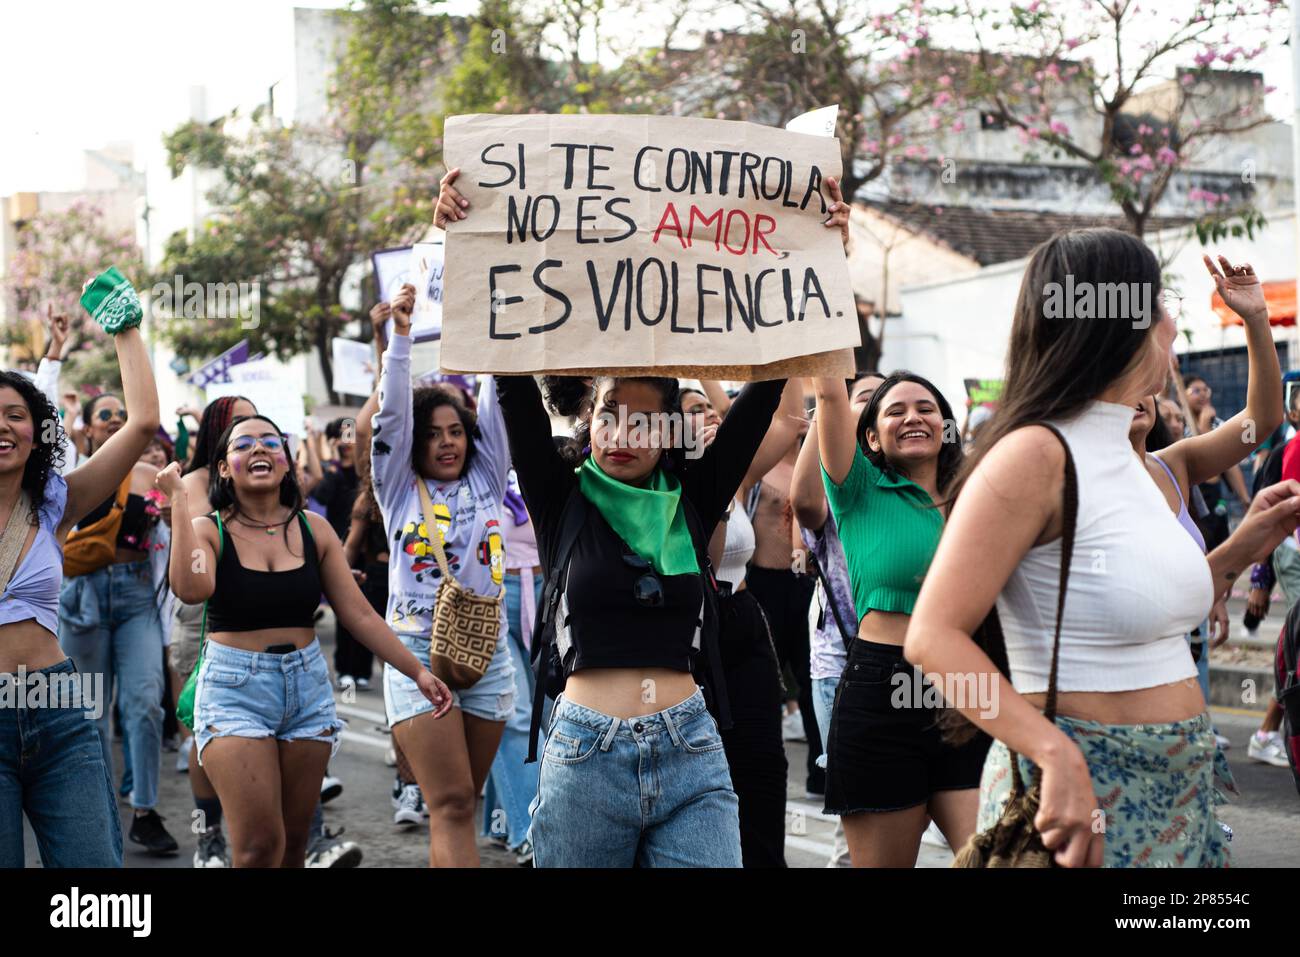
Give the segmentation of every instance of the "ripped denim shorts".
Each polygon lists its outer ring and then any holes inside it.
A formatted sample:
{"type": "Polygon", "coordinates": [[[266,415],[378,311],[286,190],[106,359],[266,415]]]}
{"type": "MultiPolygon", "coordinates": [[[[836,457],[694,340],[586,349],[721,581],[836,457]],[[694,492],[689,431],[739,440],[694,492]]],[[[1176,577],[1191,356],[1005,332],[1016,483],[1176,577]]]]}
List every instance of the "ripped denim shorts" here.
{"type": "Polygon", "coordinates": [[[217,737],[272,738],[283,741],[314,740],[331,744],[331,755],[337,748],[344,723],[337,717],[328,668],[317,640],[309,645],[289,654],[255,653],[208,641],[196,683],[194,735],[200,763],[205,745],[217,737]]]}

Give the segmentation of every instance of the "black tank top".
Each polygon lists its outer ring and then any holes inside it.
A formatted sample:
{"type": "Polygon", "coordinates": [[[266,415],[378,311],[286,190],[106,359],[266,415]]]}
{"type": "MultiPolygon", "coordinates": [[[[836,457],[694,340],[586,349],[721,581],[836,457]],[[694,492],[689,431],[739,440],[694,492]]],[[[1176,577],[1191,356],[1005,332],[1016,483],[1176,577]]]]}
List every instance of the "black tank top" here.
{"type": "Polygon", "coordinates": [[[299,511],[304,551],[304,564],[291,570],[274,572],[247,569],[240,563],[232,536],[219,521],[222,536],[221,551],[217,566],[215,590],[208,602],[208,632],[243,632],[275,628],[314,628],[314,614],[321,598],[321,587],[318,552],[306,517],[299,511]]]}

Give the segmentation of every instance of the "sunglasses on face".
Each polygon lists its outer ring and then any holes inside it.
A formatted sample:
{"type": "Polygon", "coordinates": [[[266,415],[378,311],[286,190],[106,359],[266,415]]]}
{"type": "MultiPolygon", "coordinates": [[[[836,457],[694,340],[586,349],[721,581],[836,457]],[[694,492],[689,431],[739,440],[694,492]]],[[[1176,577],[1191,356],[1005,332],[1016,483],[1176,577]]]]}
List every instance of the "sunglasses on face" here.
{"type": "Polygon", "coordinates": [[[97,411],[96,417],[98,421],[106,423],[115,417],[124,423],[127,419],[127,412],[124,408],[116,410],[112,410],[105,408],[97,411]]]}
{"type": "Polygon", "coordinates": [[[283,449],[283,442],[281,438],[271,435],[266,435],[257,437],[245,435],[234,439],[228,447],[233,452],[246,453],[252,450],[256,445],[261,445],[267,452],[277,452],[283,449]]]}
{"type": "Polygon", "coordinates": [[[638,604],[647,607],[662,607],[664,603],[664,592],[662,583],[652,569],[651,563],[637,554],[626,553],[621,556],[625,564],[644,573],[636,579],[633,585],[633,595],[638,604]]]}

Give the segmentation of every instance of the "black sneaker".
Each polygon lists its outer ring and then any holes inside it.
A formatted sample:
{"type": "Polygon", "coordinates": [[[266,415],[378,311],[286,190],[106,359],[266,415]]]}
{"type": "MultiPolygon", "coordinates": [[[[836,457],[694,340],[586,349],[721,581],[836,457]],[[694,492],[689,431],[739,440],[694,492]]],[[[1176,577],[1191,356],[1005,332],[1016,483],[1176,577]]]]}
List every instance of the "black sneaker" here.
{"type": "Polygon", "coordinates": [[[142,845],[149,854],[159,856],[175,854],[178,850],[178,843],[167,831],[163,825],[163,819],[152,809],[143,814],[134,816],[129,833],[129,838],[132,842],[142,845]]]}

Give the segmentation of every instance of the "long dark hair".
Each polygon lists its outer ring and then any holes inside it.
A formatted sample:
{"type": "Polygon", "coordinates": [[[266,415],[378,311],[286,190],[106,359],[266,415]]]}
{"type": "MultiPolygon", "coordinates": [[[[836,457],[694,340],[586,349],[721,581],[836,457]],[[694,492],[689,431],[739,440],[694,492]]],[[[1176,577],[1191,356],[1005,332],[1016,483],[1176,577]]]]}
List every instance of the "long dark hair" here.
{"type": "Polygon", "coordinates": [[[58,412],[45,395],[33,382],[20,373],[0,370],[0,386],[14,389],[24,399],[33,423],[33,437],[32,448],[24,467],[21,486],[29,495],[33,508],[30,520],[32,525],[39,525],[39,511],[45,504],[50,473],[59,471],[65,466],[63,446],[64,433],[58,412]]]}
{"type": "MultiPolygon", "coordinates": [[[[586,389],[592,401],[593,417],[599,412],[594,407],[594,401],[602,382],[611,381],[616,384],[624,382],[643,384],[658,392],[662,401],[661,412],[680,411],[680,384],[678,379],[670,377],[617,377],[597,375],[586,389]]],[[[579,422],[575,428],[572,439],[560,448],[561,456],[570,464],[577,466],[590,453],[591,439],[591,420],[587,419],[579,422]]],[[[675,464],[674,450],[666,448],[662,450],[661,466],[672,470],[675,464]]]]}
{"type": "Polygon", "coordinates": [[[1162,284],[1159,263],[1150,248],[1135,235],[1111,228],[1096,227],[1060,232],[1035,249],[1026,268],[1015,311],[1007,355],[1003,389],[997,409],[956,480],[952,492],[954,499],[984,456],[1002,437],[1023,426],[1045,420],[1070,420],[1126,372],[1145,345],[1155,323],[1135,324],[1126,317],[1103,319],[1048,318],[1044,306],[1053,288],[1116,283],[1148,283],[1155,303],[1162,284]]]}
{"type": "Polygon", "coordinates": [[[434,385],[415,389],[412,400],[413,416],[411,459],[412,468],[416,475],[422,475],[422,461],[427,444],[431,437],[433,426],[432,421],[435,410],[440,407],[447,406],[453,409],[466,433],[467,441],[466,453],[462,464],[461,477],[467,472],[475,453],[475,440],[479,435],[476,414],[468,408],[457,392],[443,385],[434,385]]]}
{"type": "Polygon", "coordinates": [[[1161,395],[1152,396],[1155,410],[1153,424],[1145,439],[1145,450],[1150,453],[1162,450],[1173,444],[1176,440],[1160,412],[1160,405],[1161,395]]]}
{"type": "Polygon", "coordinates": [[[220,396],[205,407],[201,416],[199,429],[194,438],[194,453],[189,464],[183,469],[183,474],[189,474],[201,468],[211,467],[216,460],[216,453],[219,447],[224,453],[225,443],[218,443],[222,435],[232,423],[233,407],[239,400],[254,404],[244,396],[220,396]]]}
{"type": "MultiPolygon", "coordinates": [[[[1137,236],[1116,229],[1097,227],[1060,232],[1035,249],[1026,268],[1015,311],[1007,355],[1003,389],[997,409],[971,455],[967,456],[950,492],[954,502],[983,457],[1002,438],[1018,428],[1046,420],[1068,420],[1076,416],[1126,372],[1144,348],[1155,322],[1136,324],[1124,316],[1105,319],[1072,319],[1047,317],[1045,305],[1052,290],[1088,283],[1149,283],[1154,304],[1160,289],[1160,267],[1154,254],[1137,236]]],[[[1005,642],[995,615],[990,615],[973,637],[1004,675],[1008,674],[1005,642]]],[[[939,722],[946,739],[955,744],[974,736],[975,728],[956,711],[949,708],[939,722]]]]}
{"type": "MultiPolygon", "coordinates": [[[[903,382],[911,382],[919,385],[931,393],[940,411],[945,434],[955,421],[951,406],[937,387],[924,377],[905,370],[897,370],[884,379],[877,387],[859,417],[855,434],[863,454],[879,469],[891,475],[900,474],[906,476],[906,469],[889,460],[882,450],[872,450],[865,437],[869,428],[875,431],[883,399],[893,387],[903,382]]],[[[937,465],[936,483],[940,496],[944,494],[960,469],[964,456],[961,441],[947,441],[946,434],[942,439],[937,465]]]]}
{"type": "Polygon", "coordinates": [[[302,510],[304,503],[303,495],[297,482],[295,468],[283,433],[273,420],[261,415],[237,417],[223,430],[215,444],[214,459],[210,467],[209,500],[214,510],[219,511],[229,508],[234,518],[241,510],[232,479],[221,477],[217,465],[227,460],[227,450],[235,427],[246,421],[262,421],[271,426],[284,444],[284,451],[288,464],[288,469],[280,484],[279,491],[280,504],[289,507],[290,511],[285,523],[286,528],[298,512],[302,510]]]}

